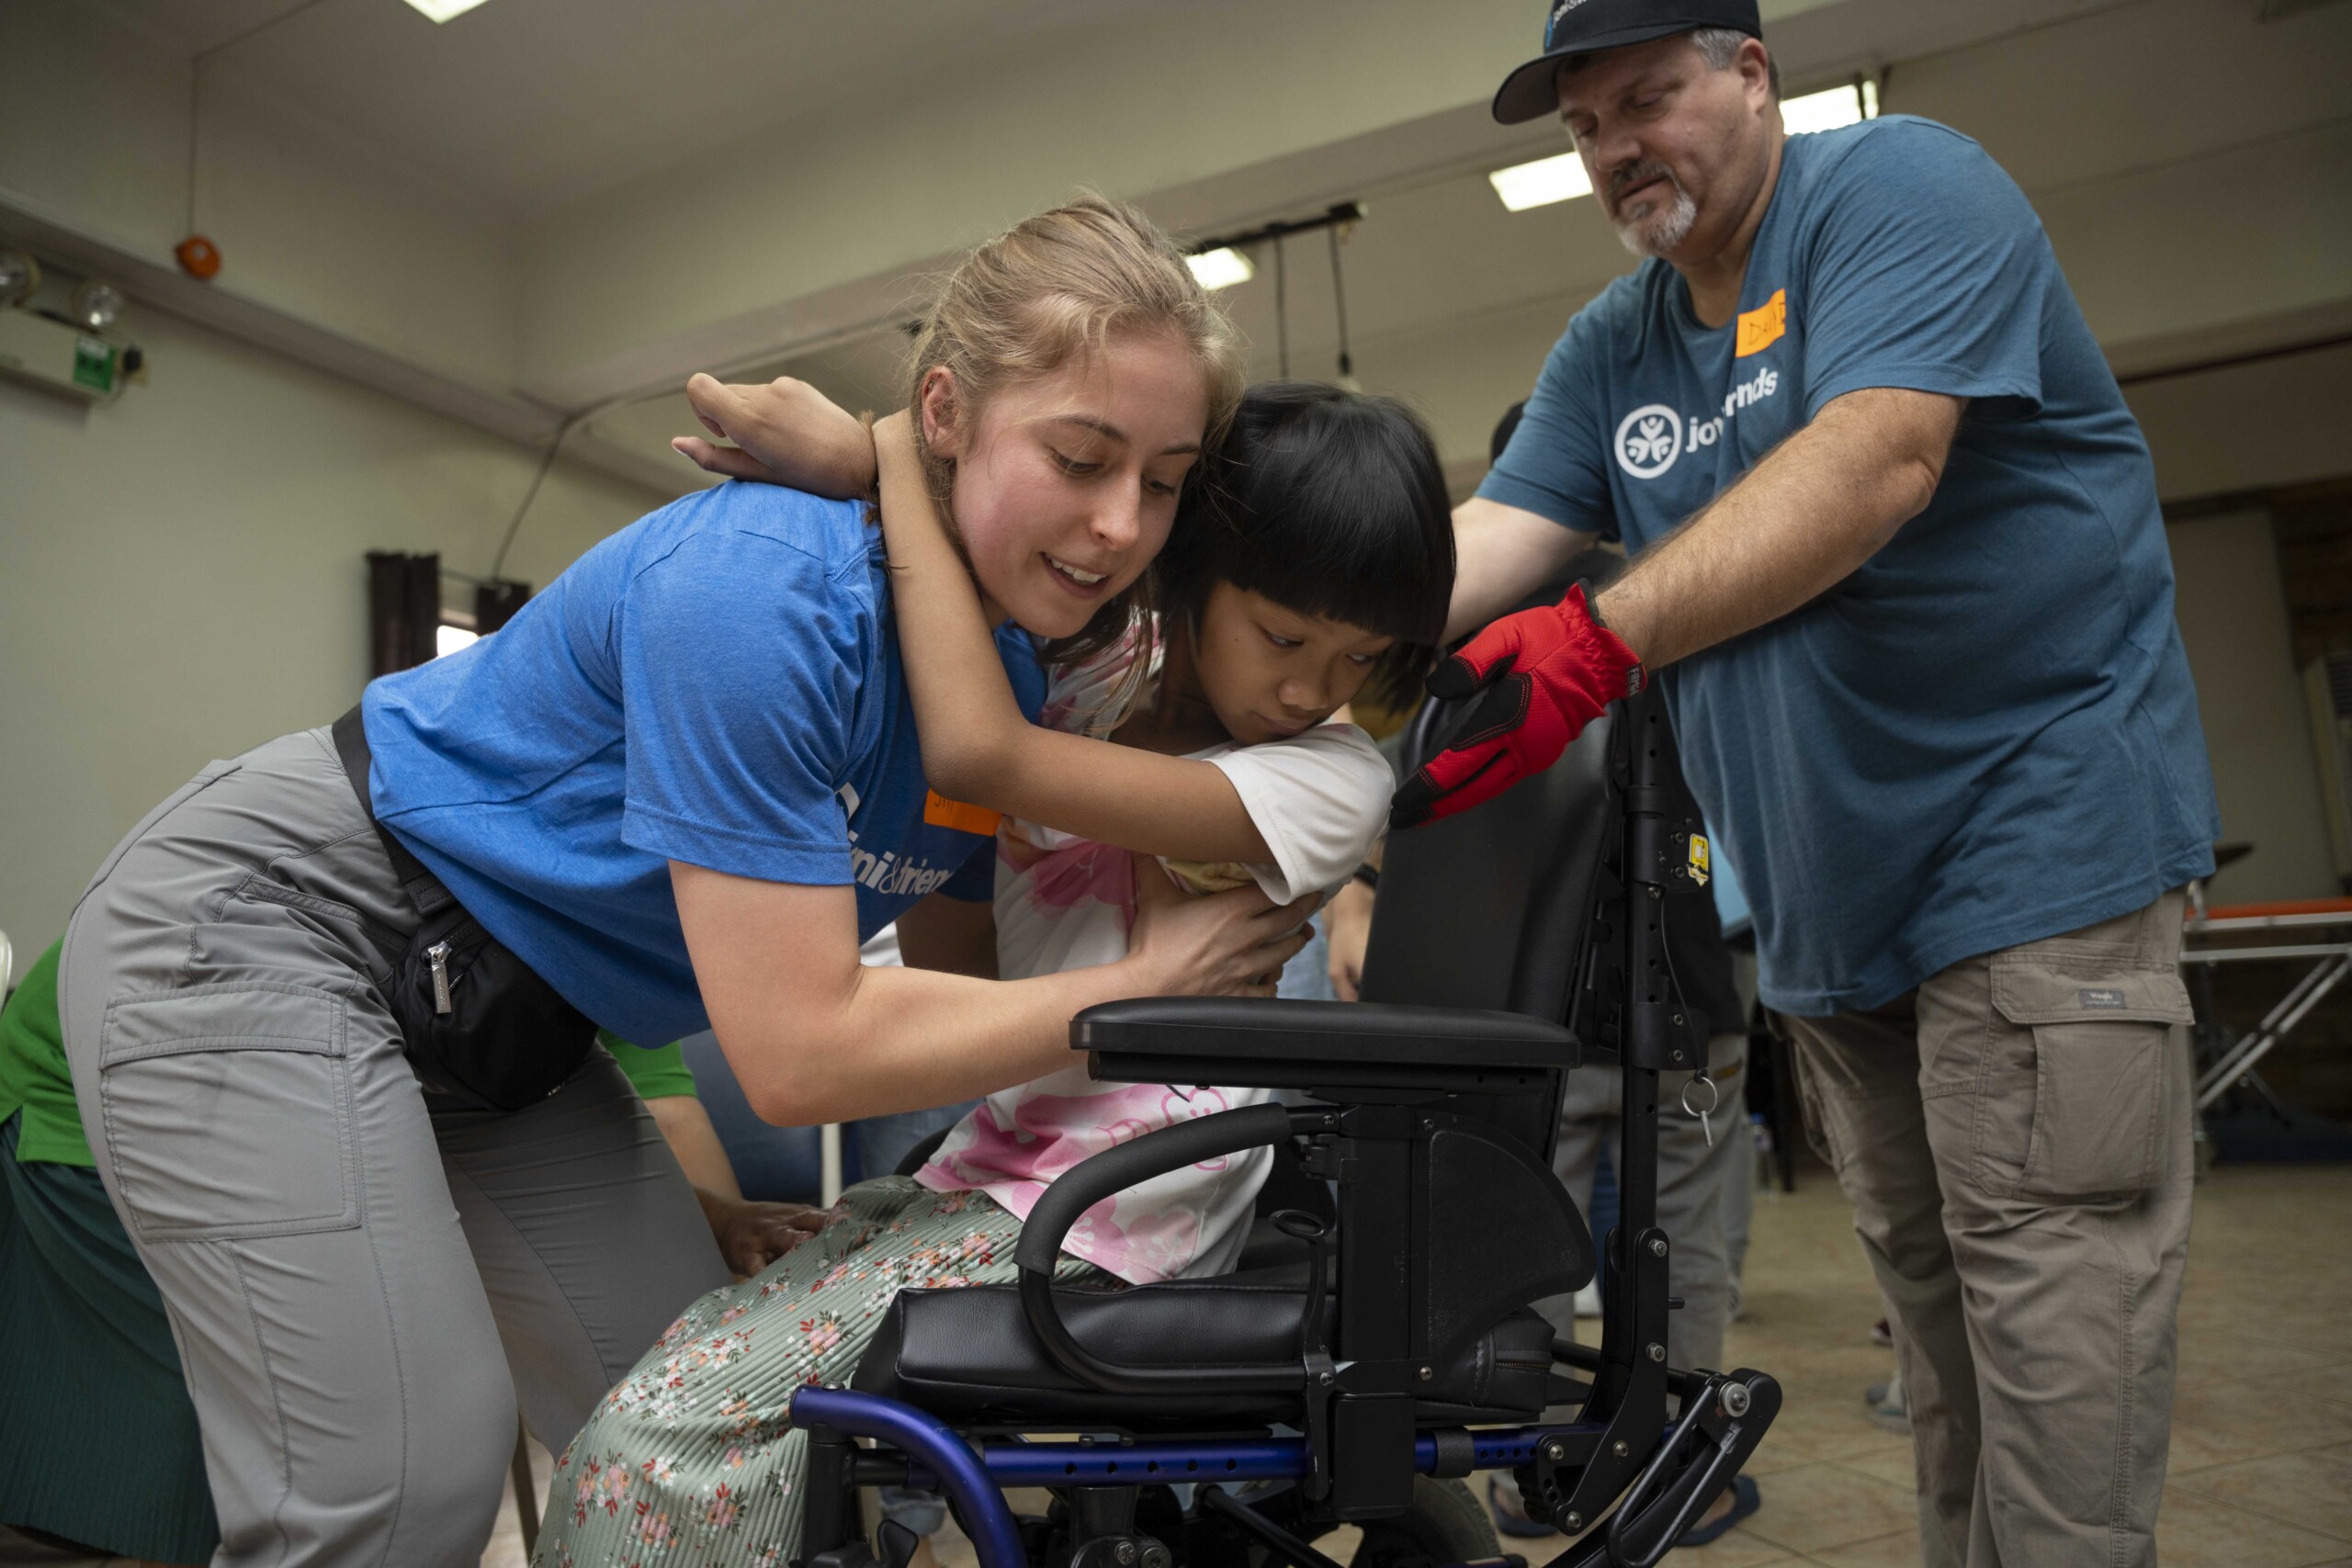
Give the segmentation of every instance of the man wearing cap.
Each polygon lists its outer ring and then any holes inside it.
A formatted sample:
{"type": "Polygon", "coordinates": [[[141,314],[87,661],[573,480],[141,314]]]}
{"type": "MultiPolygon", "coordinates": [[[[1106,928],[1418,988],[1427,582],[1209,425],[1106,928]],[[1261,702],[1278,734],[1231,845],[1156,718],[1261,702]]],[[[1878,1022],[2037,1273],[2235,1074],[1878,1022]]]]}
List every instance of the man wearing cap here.
{"type": "Polygon", "coordinates": [[[1542,55],[1510,73],[1494,105],[1506,124],[1557,113],[1583,158],[1602,213],[1643,262],[1576,315],[1550,355],[1512,440],[1457,520],[1456,629],[1481,625],[1600,536],[1623,539],[1634,564],[1610,588],[1499,620],[1433,676],[1432,690],[1477,698],[1489,718],[1399,791],[1400,826],[1474,804],[1546,765],[1590,716],[1654,673],[1665,687],[1690,784],[1755,905],[1763,998],[1792,1024],[1809,1122],[1839,1178],[1893,1315],[1917,1441],[1923,1555],[1929,1565],[2154,1564],[2189,1208],[2188,1004],[2176,970],[2182,885],[2209,872],[2218,822],[2147,449],[2021,191],[1971,140],[1907,116],[1787,138],[1754,0],[1555,0],[1542,55]]]}

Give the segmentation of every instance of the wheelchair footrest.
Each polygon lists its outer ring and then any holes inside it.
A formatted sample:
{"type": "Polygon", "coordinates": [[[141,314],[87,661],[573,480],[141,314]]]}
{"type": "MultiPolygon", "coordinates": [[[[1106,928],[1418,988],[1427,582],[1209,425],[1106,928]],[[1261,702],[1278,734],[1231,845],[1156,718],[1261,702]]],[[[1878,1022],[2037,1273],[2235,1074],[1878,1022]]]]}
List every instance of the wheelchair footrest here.
{"type": "Polygon", "coordinates": [[[1687,1394],[1681,1416],[1618,1505],[1606,1529],[1574,1543],[1546,1568],[1653,1568],[1702,1517],[1752,1455],[1781,1407],[1781,1393],[1775,1379],[1744,1368],[1732,1373],[1709,1375],[1701,1388],[1687,1394]]]}

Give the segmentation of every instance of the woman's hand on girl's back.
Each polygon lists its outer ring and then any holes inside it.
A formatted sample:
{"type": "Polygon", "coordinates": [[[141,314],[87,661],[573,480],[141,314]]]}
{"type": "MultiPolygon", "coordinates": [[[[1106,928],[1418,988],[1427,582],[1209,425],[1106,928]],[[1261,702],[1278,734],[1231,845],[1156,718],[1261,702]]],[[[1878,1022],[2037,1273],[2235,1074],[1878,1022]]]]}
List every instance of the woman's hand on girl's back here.
{"type": "Polygon", "coordinates": [[[763,384],[728,384],[699,373],[687,382],[686,395],[703,426],[732,447],[691,435],[673,438],[672,447],[707,471],[736,478],[773,483],[834,499],[852,499],[871,494],[876,482],[873,443],[863,423],[804,382],[786,377],[763,384]]]}
{"type": "Polygon", "coordinates": [[[1307,923],[1323,899],[1314,893],[1280,907],[1255,887],[1200,897],[1185,895],[1173,886],[1155,857],[1137,854],[1136,860],[1136,912],[1129,939],[1128,961],[1143,964],[1154,988],[1147,994],[1272,997],[1283,965],[1310,940],[1307,923]]]}

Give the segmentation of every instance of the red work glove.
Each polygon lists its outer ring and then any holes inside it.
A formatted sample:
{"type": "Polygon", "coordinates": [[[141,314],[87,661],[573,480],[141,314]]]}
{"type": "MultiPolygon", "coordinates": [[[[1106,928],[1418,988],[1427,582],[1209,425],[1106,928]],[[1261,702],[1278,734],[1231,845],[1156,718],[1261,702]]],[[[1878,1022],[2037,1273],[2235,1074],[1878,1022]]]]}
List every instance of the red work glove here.
{"type": "Polygon", "coordinates": [[[1637,657],[1623,640],[1594,619],[1579,584],[1556,605],[1523,611],[1495,622],[1431,673],[1427,683],[1431,696],[1453,700],[1479,694],[1463,736],[1419,769],[1397,792],[1392,804],[1391,827],[1405,828],[1467,809],[1550,766],[1607,704],[1640,690],[1645,675],[1637,657]]]}

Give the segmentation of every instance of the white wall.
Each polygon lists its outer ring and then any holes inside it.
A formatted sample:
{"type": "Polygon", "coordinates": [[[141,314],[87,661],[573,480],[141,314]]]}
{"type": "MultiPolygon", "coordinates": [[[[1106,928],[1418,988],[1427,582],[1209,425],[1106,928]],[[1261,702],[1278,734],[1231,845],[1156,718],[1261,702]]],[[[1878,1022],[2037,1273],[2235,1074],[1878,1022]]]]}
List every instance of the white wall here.
{"type": "MultiPolygon", "coordinates": [[[[328,722],[355,699],[367,676],[367,549],[439,550],[447,566],[482,573],[537,461],[529,452],[157,315],[129,322],[150,353],[152,382],[92,409],[0,381],[0,927],[30,952],[57,936],[88,876],[122,832],[199,766],[292,729],[328,722]]],[[[544,487],[510,554],[507,572],[543,586],[579,552],[662,499],[560,466],[544,487]]]]}
{"type": "Polygon", "coordinates": [[[2168,502],[2260,488],[2282,487],[2336,477],[2352,470],[2352,440],[2346,440],[2346,412],[2352,410],[2352,344],[2200,372],[2133,383],[2125,389],[2127,400],[2141,423],[2154,460],[2160,494],[2168,502]]]}
{"type": "Polygon", "coordinates": [[[2291,663],[2288,616],[2268,513],[2253,511],[2172,525],[2168,532],[2176,569],[2177,616],[2195,679],[2222,818],[2222,840],[2252,841],[2254,853],[2216,877],[2213,897],[2226,903],[2331,897],[2337,893],[2302,689],[2291,663]]]}
{"type": "MultiPolygon", "coordinates": [[[[2332,896],[2337,894],[2310,725],[2291,652],[2290,621],[2268,513],[2257,510],[2172,524],[2167,530],[2176,569],[2177,614],[2191,665],[2222,817],[2222,840],[2252,841],[2256,852],[2215,879],[2214,897],[2227,903],[2332,896]]],[[[2343,437],[2343,410],[2352,406],[2352,345],[2134,384],[2126,392],[2154,454],[2160,492],[2169,501],[2297,484],[2352,470],[2352,450],[2343,437]]]]}

